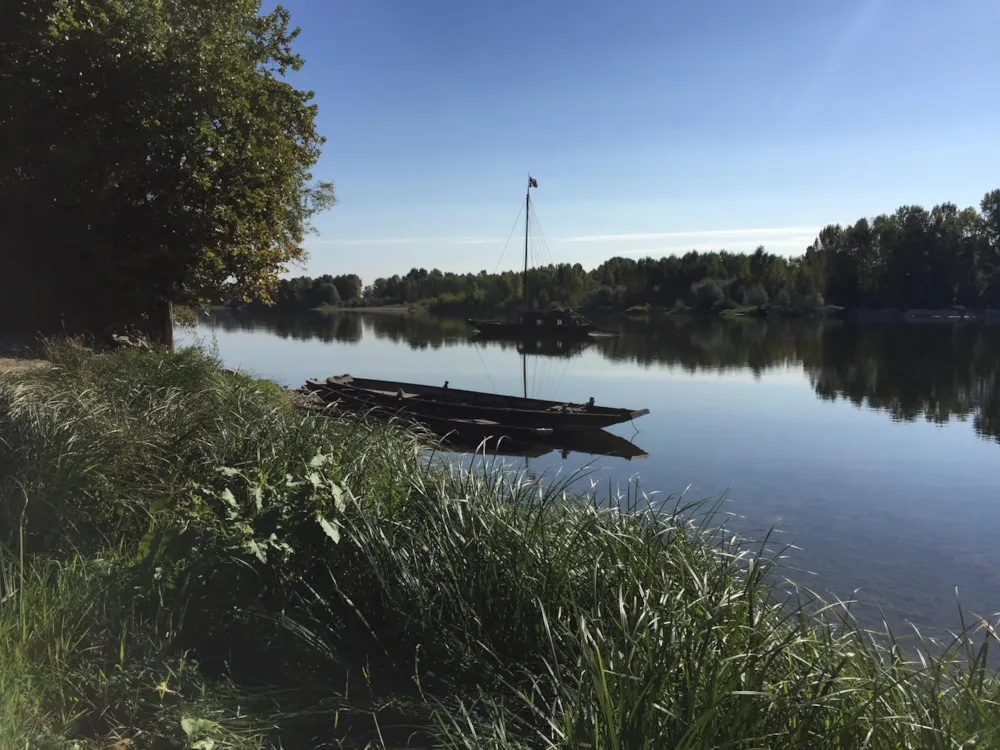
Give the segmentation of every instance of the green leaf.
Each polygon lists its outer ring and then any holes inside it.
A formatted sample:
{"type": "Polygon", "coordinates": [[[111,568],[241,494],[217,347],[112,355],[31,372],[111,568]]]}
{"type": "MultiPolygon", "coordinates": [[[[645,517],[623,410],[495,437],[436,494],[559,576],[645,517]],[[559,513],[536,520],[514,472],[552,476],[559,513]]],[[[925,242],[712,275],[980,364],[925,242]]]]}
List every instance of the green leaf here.
{"type": "Polygon", "coordinates": [[[331,487],[334,503],[339,512],[343,512],[346,508],[346,503],[344,499],[344,494],[347,490],[339,485],[333,484],[331,487]]]}
{"type": "Polygon", "coordinates": [[[332,460],[332,456],[325,454],[320,453],[315,456],[310,460],[309,465],[312,468],[318,468],[323,466],[327,464],[332,460]]]}
{"type": "Polygon", "coordinates": [[[316,517],[321,527],[326,534],[335,544],[339,544],[341,536],[338,523],[329,521],[322,514],[317,513],[316,517]]]}
{"type": "Polygon", "coordinates": [[[261,562],[266,563],[266,555],[264,549],[253,539],[249,539],[246,543],[245,547],[250,551],[256,555],[256,556],[261,562]]]}
{"type": "Polygon", "coordinates": [[[263,511],[263,493],[261,487],[255,487],[251,489],[250,493],[255,503],[256,507],[258,511],[263,511]]]}
{"type": "Polygon", "coordinates": [[[183,717],[181,721],[182,728],[189,741],[199,740],[203,738],[207,735],[213,734],[218,731],[219,725],[215,722],[205,719],[197,717],[183,717]]]}

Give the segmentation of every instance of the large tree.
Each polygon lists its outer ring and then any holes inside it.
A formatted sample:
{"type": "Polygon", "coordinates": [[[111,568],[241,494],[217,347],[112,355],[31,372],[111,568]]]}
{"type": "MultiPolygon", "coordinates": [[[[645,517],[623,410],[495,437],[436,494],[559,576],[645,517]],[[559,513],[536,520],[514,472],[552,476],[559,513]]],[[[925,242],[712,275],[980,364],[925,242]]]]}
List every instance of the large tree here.
{"type": "Polygon", "coordinates": [[[333,185],[314,182],[311,173],[323,142],[316,129],[312,93],[296,89],[286,78],[303,64],[291,47],[297,35],[284,8],[262,15],[259,0],[4,0],[0,10],[0,213],[7,283],[0,300],[7,316],[20,316],[39,329],[63,326],[92,329],[149,318],[150,310],[170,302],[193,302],[223,297],[270,298],[282,270],[305,256],[301,245],[312,216],[333,203],[333,185]]]}

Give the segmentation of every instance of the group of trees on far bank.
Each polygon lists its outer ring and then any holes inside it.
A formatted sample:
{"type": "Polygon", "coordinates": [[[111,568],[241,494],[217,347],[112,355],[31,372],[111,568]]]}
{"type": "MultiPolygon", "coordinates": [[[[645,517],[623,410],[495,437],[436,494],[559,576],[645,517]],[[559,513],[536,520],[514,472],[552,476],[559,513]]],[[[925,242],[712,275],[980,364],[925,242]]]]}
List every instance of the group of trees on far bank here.
{"type": "MultiPolygon", "coordinates": [[[[638,305],[681,306],[707,312],[739,306],[767,306],[817,309],[827,304],[849,307],[895,308],[1000,307],[1000,189],[985,195],[978,210],[944,202],[929,211],[919,206],[903,206],[894,212],[846,226],[828,225],[800,257],[786,257],[770,253],[762,246],[752,253],[696,252],[656,259],[613,257],[592,270],[567,263],[530,268],[527,279],[529,304],[536,307],[557,305],[597,309],[620,309],[638,305]]],[[[284,280],[276,298],[280,309],[340,305],[428,304],[440,310],[500,309],[521,303],[523,292],[522,276],[518,272],[462,274],[414,268],[404,275],[377,279],[363,288],[355,275],[350,297],[329,277],[284,280]]]]}
{"type": "Polygon", "coordinates": [[[362,292],[362,279],[354,274],[332,276],[328,274],[313,278],[305,276],[288,279],[280,279],[274,296],[275,304],[281,309],[287,311],[299,311],[347,305],[360,299],[362,292]]]}

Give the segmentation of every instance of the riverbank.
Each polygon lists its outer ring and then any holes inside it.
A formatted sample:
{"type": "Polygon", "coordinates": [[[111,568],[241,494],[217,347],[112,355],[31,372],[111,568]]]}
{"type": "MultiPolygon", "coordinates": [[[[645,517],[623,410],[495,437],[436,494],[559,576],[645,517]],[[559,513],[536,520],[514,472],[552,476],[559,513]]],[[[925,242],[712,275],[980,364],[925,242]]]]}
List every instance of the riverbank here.
{"type": "Polygon", "coordinates": [[[38,351],[34,341],[28,337],[23,335],[0,334],[0,375],[11,373],[19,373],[39,367],[45,364],[38,351]]]}
{"type": "MultiPolygon", "coordinates": [[[[645,304],[624,308],[575,308],[583,315],[600,316],[605,319],[639,318],[669,316],[685,316],[728,319],[741,318],[836,318],[866,322],[957,322],[980,321],[991,323],[1000,322],[1000,310],[989,309],[978,311],[963,308],[947,309],[846,308],[829,304],[815,309],[773,306],[736,306],[707,311],[684,306],[666,306],[645,304]]],[[[479,308],[452,304],[440,305],[418,305],[326,306],[301,311],[249,306],[234,308],[225,306],[212,309],[293,316],[308,313],[339,314],[379,314],[402,315],[431,313],[437,315],[460,317],[514,317],[517,308],[479,308]]]]}
{"type": "Polygon", "coordinates": [[[171,354],[135,351],[98,356],[64,343],[49,351],[50,366],[0,380],[0,747],[230,748],[347,746],[534,747],[924,747],[991,746],[999,737],[998,680],[973,660],[993,637],[988,627],[923,666],[883,640],[817,620],[787,601],[769,553],[717,530],[710,506],[565,496],[562,487],[525,482],[499,471],[467,473],[426,459],[423,443],[403,428],[303,414],[271,383],[224,371],[212,357],[190,349],[171,354]]]}

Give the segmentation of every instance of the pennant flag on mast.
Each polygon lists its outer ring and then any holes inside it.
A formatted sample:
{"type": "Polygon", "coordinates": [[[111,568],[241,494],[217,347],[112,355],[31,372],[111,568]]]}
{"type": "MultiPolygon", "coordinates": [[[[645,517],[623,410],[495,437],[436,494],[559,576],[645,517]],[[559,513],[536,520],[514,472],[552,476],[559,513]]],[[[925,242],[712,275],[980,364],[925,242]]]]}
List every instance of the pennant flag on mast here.
{"type": "Polygon", "coordinates": [[[537,188],[538,184],[537,180],[533,178],[529,178],[529,181],[530,187],[537,188]]]}

